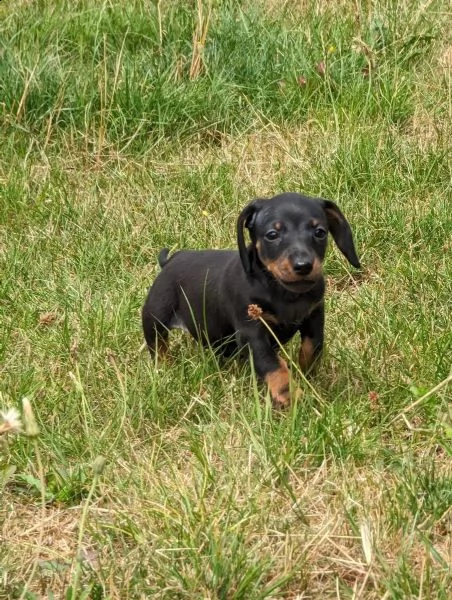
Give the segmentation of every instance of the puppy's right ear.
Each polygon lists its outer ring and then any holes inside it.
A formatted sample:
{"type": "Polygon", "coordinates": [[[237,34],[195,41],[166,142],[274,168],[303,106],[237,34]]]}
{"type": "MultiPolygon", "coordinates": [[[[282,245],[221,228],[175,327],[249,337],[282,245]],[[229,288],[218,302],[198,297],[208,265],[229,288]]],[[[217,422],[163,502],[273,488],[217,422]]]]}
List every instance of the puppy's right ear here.
{"type": "Polygon", "coordinates": [[[240,258],[243,266],[246,273],[251,273],[252,268],[244,236],[244,226],[252,232],[256,217],[264,201],[259,199],[251,202],[243,209],[238,218],[237,223],[237,240],[240,258]]]}

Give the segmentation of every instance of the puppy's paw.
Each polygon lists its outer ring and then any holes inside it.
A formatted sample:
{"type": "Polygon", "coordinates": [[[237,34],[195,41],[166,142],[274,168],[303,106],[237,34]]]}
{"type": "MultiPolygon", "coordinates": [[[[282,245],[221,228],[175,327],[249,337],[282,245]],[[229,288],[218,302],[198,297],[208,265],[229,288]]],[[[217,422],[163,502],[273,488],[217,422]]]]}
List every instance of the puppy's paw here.
{"type": "Polygon", "coordinates": [[[287,365],[284,360],[280,359],[280,365],[278,369],[267,374],[265,379],[271,395],[274,408],[281,409],[287,408],[290,404],[289,385],[289,371],[287,365]]]}
{"type": "Polygon", "coordinates": [[[272,405],[275,410],[283,410],[287,409],[290,405],[290,398],[288,390],[287,392],[281,393],[280,393],[275,396],[272,395],[272,405]]]}

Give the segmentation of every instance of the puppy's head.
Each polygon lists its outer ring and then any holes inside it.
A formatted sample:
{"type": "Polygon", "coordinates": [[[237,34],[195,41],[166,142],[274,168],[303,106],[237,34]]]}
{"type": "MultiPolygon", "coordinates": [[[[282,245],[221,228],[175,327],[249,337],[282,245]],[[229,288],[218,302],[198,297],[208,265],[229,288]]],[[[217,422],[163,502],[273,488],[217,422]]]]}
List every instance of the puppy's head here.
{"type": "Polygon", "coordinates": [[[261,265],[285,288],[298,293],[307,290],[322,278],[322,265],[326,249],[328,232],[330,232],[338,247],[353,266],[359,269],[360,265],[355,249],[350,226],[343,214],[335,204],[328,200],[311,198],[295,193],[284,193],[268,200],[258,199],[247,205],[239,216],[237,224],[237,237],[240,256],[245,271],[251,274],[255,265],[261,265]],[[251,239],[251,247],[246,246],[244,235],[244,228],[248,228],[251,239]]]}

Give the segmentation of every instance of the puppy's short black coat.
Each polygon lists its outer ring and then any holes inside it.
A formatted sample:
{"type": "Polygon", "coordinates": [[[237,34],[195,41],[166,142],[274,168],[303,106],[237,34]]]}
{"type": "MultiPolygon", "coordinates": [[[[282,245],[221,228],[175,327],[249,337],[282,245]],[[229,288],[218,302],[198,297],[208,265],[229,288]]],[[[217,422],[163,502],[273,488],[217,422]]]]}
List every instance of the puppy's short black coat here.
{"type": "Polygon", "coordinates": [[[251,350],[256,370],[259,376],[267,382],[275,406],[286,406],[289,402],[289,375],[287,365],[277,354],[277,343],[265,323],[252,316],[261,316],[283,345],[299,330],[302,340],[299,356],[300,366],[306,371],[322,351],[324,332],[324,306],[323,301],[325,286],[322,269],[327,243],[327,233],[331,233],[338,247],[354,267],[359,268],[360,264],[354,246],[350,225],[336,204],[328,200],[311,198],[295,193],[285,193],[267,200],[258,198],[246,206],[237,220],[237,238],[239,251],[225,250],[182,250],[168,258],[168,250],[161,250],[159,262],[162,269],[149,291],[142,313],[142,319],[145,338],[151,353],[157,347],[160,353],[166,350],[169,329],[180,327],[188,331],[197,339],[216,347],[229,354],[248,345],[251,350]],[[251,242],[247,247],[244,236],[244,227],[249,230],[251,242]]]}

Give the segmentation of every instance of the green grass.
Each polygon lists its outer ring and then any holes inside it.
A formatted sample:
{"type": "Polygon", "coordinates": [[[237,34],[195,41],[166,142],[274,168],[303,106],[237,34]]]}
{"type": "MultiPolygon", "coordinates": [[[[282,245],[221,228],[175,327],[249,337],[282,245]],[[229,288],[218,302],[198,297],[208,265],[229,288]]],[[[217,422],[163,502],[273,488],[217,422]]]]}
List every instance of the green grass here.
{"type": "MultiPolygon", "coordinates": [[[[449,598],[451,591],[452,420],[450,375],[452,366],[452,214],[450,166],[452,51],[448,38],[447,2],[422,2],[327,3],[214,1],[200,70],[190,77],[197,12],[195,2],[61,2],[2,2],[0,8],[0,324],[0,409],[20,407],[23,396],[30,398],[40,427],[39,437],[0,436],[0,598],[200,598],[244,600],[266,598],[449,598]],[[294,404],[286,414],[276,414],[249,364],[221,360],[178,331],[171,335],[171,364],[155,364],[142,349],[140,309],[156,271],[159,248],[234,247],[235,217],[250,199],[287,190],[335,199],[350,220],[364,268],[362,276],[355,276],[332,244],[324,267],[328,278],[326,348],[320,371],[307,382],[294,370],[294,404]],[[107,459],[106,469],[97,477],[92,466],[99,454],[107,459]]],[[[296,339],[285,349],[295,357],[296,339]]],[[[201,2],[204,20],[209,6],[201,2]]]]}

